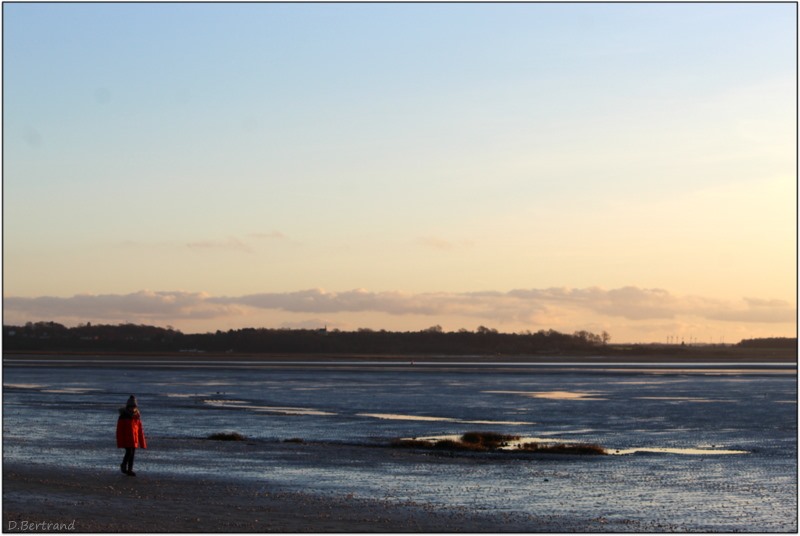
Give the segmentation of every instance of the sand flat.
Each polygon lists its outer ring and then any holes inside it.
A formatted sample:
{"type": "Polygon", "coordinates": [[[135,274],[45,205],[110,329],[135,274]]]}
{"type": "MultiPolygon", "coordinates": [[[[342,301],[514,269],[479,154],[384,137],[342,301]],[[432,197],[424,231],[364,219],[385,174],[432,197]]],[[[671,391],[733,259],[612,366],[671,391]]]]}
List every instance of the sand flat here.
{"type": "Polygon", "coordinates": [[[401,504],[342,495],[322,495],[277,489],[267,481],[259,482],[201,477],[196,478],[156,475],[141,473],[135,478],[108,470],[79,470],[14,464],[5,467],[3,478],[3,532],[20,532],[24,523],[53,523],[71,525],[75,532],[144,533],[150,532],[235,533],[269,532],[288,533],[310,532],[314,533],[371,532],[385,533],[412,532],[569,532],[590,531],[599,526],[594,520],[573,520],[557,517],[539,517],[482,514],[412,502],[401,504]]]}
{"type": "MultiPolygon", "coordinates": [[[[109,366],[19,365],[5,367],[5,384],[42,385],[47,389],[8,389],[4,409],[4,521],[24,520],[66,523],[77,520],[75,531],[194,532],[409,532],[482,532],[535,532],[794,531],[797,526],[796,401],[796,376],[761,374],[762,366],[747,368],[720,363],[718,368],[746,370],[742,375],[682,374],[687,365],[651,367],[676,370],[675,376],[659,376],[623,371],[628,366],[467,365],[427,366],[315,366],[301,361],[295,366],[200,368],[188,372],[147,365],[125,374],[109,366]],[[388,448],[393,438],[434,436],[478,430],[478,421],[493,431],[529,437],[594,442],[610,449],[650,448],[623,456],[590,457],[507,453],[472,454],[388,448]],[[121,475],[112,437],[118,402],[129,395],[130,377],[135,377],[151,448],[137,456],[137,479],[121,475]],[[531,393],[601,393],[606,400],[589,402],[524,396],[531,393]],[[63,425],[63,408],[80,406],[80,434],[63,425]],[[318,410],[336,415],[280,415],[251,408],[318,410]],[[225,442],[204,439],[221,430],[235,430],[248,440],[225,442]],[[724,397],[726,404],[694,404],[691,400],[724,397]],[[68,388],[102,387],[78,394],[68,388]],[[720,455],[722,450],[748,451],[738,455],[720,455]],[[315,387],[312,396],[292,389],[315,387]],[[208,387],[223,380],[229,387],[208,387]],[[221,408],[202,400],[220,401],[221,408]],[[686,448],[702,450],[689,456],[686,448]]],[[[796,372],[796,363],[770,367],[796,372]]]]}

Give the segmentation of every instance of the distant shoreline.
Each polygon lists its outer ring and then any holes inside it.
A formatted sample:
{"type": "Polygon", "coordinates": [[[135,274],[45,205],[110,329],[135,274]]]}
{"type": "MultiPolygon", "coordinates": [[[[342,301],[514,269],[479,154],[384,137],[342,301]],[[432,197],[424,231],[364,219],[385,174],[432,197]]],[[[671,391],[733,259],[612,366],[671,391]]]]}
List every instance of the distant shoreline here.
{"type": "Polygon", "coordinates": [[[664,348],[643,350],[634,346],[623,349],[614,348],[610,353],[599,349],[597,353],[575,352],[552,353],[533,355],[451,355],[429,354],[347,354],[303,353],[264,353],[174,352],[136,352],[55,350],[41,351],[3,350],[4,358],[40,360],[51,360],[55,362],[78,358],[85,360],[117,360],[121,362],[160,358],[189,363],[206,361],[245,360],[268,363],[281,361],[300,362],[308,361],[341,362],[365,362],[410,363],[417,361],[447,363],[547,363],[551,362],[603,364],[612,362],[623,363],[730,363],[763,362],[797,363],[797,349],[762,349],[731,347],[681,347],[677,351],[664,348]]]}

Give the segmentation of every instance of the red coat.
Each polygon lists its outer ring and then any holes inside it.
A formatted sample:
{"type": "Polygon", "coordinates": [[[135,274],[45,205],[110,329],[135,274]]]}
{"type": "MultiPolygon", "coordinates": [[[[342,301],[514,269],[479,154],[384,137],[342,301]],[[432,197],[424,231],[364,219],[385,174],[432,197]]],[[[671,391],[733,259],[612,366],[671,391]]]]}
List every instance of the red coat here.
{"type": "Polygon", "coordinates": [[[118,448],[147,448],[146,441],[141,420],[139,415],[131,415],[127,413],[121,413],[117,423],[116,436],[118,448]]]}

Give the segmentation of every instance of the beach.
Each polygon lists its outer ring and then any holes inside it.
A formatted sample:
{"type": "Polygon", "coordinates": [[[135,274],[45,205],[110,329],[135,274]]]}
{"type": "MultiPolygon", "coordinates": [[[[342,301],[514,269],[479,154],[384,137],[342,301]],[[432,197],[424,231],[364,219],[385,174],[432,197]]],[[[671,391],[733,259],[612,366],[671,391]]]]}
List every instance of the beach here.
{"type": "Polygon", "coordinates": [[[603,530],[605,522],[601,519],[580,521],[553,516],[541,518],[525,515],[481,514],[461,508],[435,507],[429,504],[356,498],[348,495],[336,496],[280,490],[269,483],[236,479],[150,475],[141,472],[134,478],[108,470],[26,466],[6,465],[3,476],[3,532],[34,532],[143,533],[160,532],[195,533],[222,532],[329,533],[388,532],[579,532],[603,530]]]}
{"type": "MultiPolygon", "coordinates": [[[[593,516],[576,516],[567,509],[536,514],[518,510],[446,505],[421,499],[367,498],[345,490],[338,493],[322,493],[291,488],[273,481],[268,472],[263,479],[246,479],[216,475],[178,476],[138,469],[137,477],[126,476],[112,468],[94,469],[11,463],[5,465],[3,477],[3,528],[5,532],[169,533],[407,533],[477,533],[682,532],[686,526],[660,519],[631,519],[612,509],[604,509],[593,516]]],[[[256,446],[263,455],[266,450],[295,451],[323,471],[329,463],[380,466],[388,459],[410,469],[420,464],[439,465],[448,470],[497,463],[499,458],[413,450],[395,450],[354,445],[276,443],[256,446]]],[[[523,463],[542,464],[546,467],[536,482],[537,487],[559,486],[558,470],[552,471],[551,463],[583,466],[582,470],[591,469],[591,462],[576,456],[542,455],[527,458],[523,463]]],[[[216,451],[237,450],[248,446],[222,443],[216,451]]],[[[666,484],[663,477],[656,477],[654,484],[666,484]]],[[[180,449],[168,446],[174,455],[180,449]]],[[[606,488],[602,493],[610,493],[614,488],[606,488]]]]}
{"type": "Polygon", "coordinates": [[[4,499],[3,526],[6,531],[22,530],[24,521],[31,525],[43,522],[66,524],[76,532],[194,532],[399,532],[413,530],[432,532],[478,528],[490,529],[491,525],[482,520],[427,511],[422,507],[389,505],[381,502],[343,497],[324,497],[301,493],[276,491],[267,484],[236,480],[159,476],[144,473],[131,477],[110,471],[20,467],[11,466],[4,471],[4,499]]]}
{"type": "Polygon", "coordinates": [[[553,357],[527,361],[358,357],[345,360],[239,356],[212,357],[166,356],[6,355],[4,359],[4,417],[3,530],[10,532],[482,532],[789,532],[797,530],[796,364],[789,361],[622,361],[592,358],[566,360],[553,357]],[[465,453],[391,447],[395,439],[459,434],[474,430],[498,432],[553,442],[597,443],[608,449],[608,456],[507,453],[465,453]],[[149,447],[136,455],[136,478],[120,473],[121,453],[112,441],[117,409],[134,392],[142,410],[149,447]],[[245,438],[239,441],[215,441],[208,438],[218,432],[237,432],[245,438]]]}

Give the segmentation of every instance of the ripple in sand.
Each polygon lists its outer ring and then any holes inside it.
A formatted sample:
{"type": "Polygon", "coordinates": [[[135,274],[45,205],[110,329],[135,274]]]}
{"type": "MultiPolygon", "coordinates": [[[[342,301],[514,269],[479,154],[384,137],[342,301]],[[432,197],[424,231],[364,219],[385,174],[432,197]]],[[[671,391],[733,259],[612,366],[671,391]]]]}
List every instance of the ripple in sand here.
{"type": "Polygon", "coordinates": [[[202,401],[208,405],[216,407],[235,407],[237,408],[246,407],[242,405],[245,405],[249,402],[242,400],[220,399],[206,399],[202,401]]]}
{"type": "Polygon", "coordinates": [[[41,392],[44,393],[72,394],[83,394],[88,392],[97,391],[101,391],[101,389],[95,388],[85,388],[73,387],[71,388],[49,389],[42,389],[41,392]]]}
{"type": "Polygon", "coordinates": [[[257,411],[275,414],[290,415],[303,415],[326,416],[330,416],[337,415],[337,413],[318,410],[311,408],[282,407],[262,406],[243,406],[243,407],[257,411]]]}
{"type": "Polygon", "coordinates": [[[325,416],[336,415],[336,413],[328,412],[312,408],[292,407],[281,407],[271,406],[251,405],[248,401],[240,400],[216,399],[207,399],[202,402],[208,405],[220,408],[237,409],[241,409],[267,413],[286,415],[304,415],[325,416]]]}
{"type": "Polygon", "coordinates": [[[749,451],[722,449],[679,448],[644,447],[639,448],[619,449],[608,449],[608,453],[614,455],[625,455],[639,453],[660,453],[686,455],[726,455],[747,454],[749,451]]]}
{"type": "Polygon", "coordinates": [[[236,385],[234,382],[217,380],[209,380],[205,381],[200,381],[178,382],[160,382],[154,383],[154,385],[165,386],[174,386],[178,385],[189,386],[225,386],[236,385]]]}
{"type": "Polygon", "coordinates": [[[398,414],[378,413],[359,413],[358,416],[368,417],[389,420],[405,420],[431,422],[450,422],[468,424],[506,425],[512,426],[521,425],[532,425],[537,423],[532,422],[518,421],[504,421],[482,420],[467,420],[445,417],[426,416],[398,414]]]}
{"type": "Polygon", "coordinates": [[[731,403],[737,401],[728,399],[716,399],[696,397],[669,397],[665,396],[663,397],[634,397],[635,399],[642,400],[659,400],[677,402],[691,402],[700,403],[723,402],[731,403]]]}

